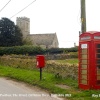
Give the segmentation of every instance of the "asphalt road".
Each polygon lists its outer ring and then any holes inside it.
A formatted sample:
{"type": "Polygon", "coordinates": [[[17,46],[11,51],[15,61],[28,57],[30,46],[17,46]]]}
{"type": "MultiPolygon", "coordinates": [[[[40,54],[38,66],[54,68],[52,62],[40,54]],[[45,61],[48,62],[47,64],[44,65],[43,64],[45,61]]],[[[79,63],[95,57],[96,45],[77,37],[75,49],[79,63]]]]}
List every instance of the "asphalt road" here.
{"type": "Polygon", "coordinates": [[[34,86],[30,86],[27,84],[20,82],[19,82],[5,78],[0,78],[0,100],[63,100],[62,98],[58,98],[56,94],[50,94],[45,91],[41,90],[41,89],[34,86]]]}

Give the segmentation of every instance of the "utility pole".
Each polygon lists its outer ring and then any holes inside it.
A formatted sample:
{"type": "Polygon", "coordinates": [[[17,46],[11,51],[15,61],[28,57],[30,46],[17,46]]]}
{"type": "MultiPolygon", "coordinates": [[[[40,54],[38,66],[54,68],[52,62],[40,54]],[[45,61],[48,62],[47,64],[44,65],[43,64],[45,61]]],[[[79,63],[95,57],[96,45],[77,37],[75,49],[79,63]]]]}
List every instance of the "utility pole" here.
{"type": "Polygon", "coordinates": [[[85,0],[81,0],[81,31],[82,33],[86,32],[86,17],[85,4],[85,0]]]}

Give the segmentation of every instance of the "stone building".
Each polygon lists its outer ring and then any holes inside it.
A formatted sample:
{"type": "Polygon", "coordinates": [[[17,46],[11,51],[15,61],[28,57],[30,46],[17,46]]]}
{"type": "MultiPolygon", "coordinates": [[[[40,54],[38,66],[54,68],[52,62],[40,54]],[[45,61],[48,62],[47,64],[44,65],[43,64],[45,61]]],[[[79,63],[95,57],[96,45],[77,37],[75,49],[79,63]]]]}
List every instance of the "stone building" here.
{"type": "Polygon", "coordinates": [[[42,34],[30,34],[30,19],[26,17],[17,17],[16,22],[16,23],[20,28],[22,32],[23,36],[23,39],[27,39],[30,40],[33,45],[37,45],[42,47],[45,48],[58,48],[59,46],[57,35],[56,33],[52,33],[42,34]]]}

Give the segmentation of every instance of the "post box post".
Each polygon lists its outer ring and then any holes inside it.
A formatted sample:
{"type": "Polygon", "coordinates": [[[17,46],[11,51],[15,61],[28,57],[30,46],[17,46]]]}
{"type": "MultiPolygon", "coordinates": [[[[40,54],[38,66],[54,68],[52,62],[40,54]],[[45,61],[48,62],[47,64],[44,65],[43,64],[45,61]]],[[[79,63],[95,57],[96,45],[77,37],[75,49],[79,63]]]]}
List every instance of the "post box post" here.
{"type": "Polygon", "coordinates": [[[40,68],[40,80],[42,80],[42,68],[40,68]]]}

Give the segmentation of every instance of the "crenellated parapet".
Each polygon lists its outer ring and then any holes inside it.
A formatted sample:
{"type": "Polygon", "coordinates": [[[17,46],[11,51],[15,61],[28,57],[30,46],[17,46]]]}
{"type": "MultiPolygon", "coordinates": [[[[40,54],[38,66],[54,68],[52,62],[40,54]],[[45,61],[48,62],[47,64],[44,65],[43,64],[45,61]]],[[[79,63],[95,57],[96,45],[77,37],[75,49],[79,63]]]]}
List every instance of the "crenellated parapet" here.
{"type": "Polygon", "coordinates": [[[17,17],[16,20],[19,21],[23,20],[28,21],[30,22],[30,18],[24,17],[17,17]]]}

